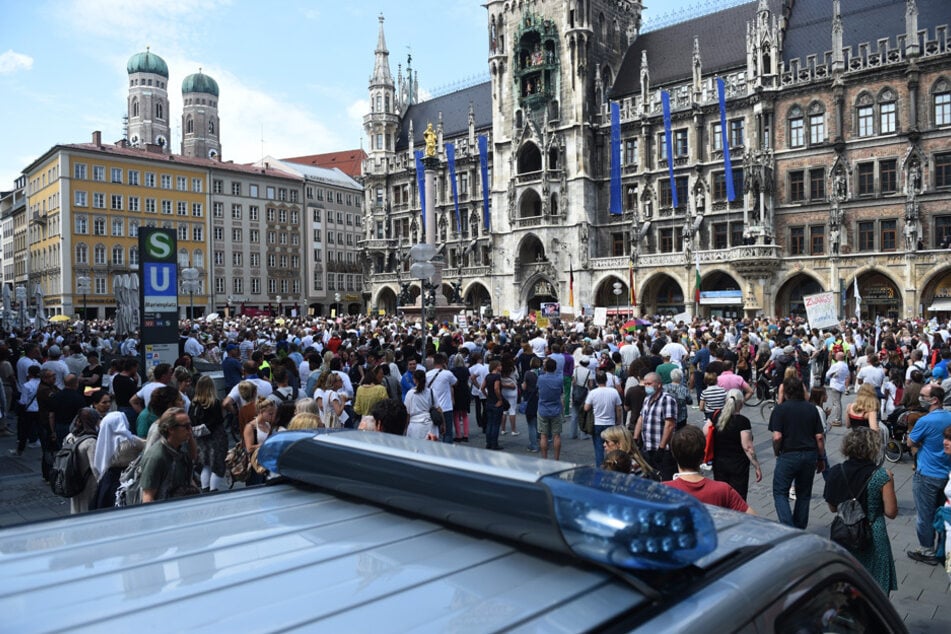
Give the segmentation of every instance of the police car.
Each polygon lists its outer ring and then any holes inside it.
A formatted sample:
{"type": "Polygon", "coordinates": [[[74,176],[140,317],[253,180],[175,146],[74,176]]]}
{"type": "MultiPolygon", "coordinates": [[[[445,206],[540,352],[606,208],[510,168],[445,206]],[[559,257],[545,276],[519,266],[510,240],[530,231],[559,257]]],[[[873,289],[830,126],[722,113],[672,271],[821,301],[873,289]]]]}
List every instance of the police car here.
{"type": "Polygon", "coordinates": [[[0,530],[0,615],[3,631],[136,632],[156,631],[221,632],[305,631],[310,632],[530,632],[633,631],[656,632],[904,632],[904,625],[872,578],[846,552],[823,538],[761,519],[703,505],[687,495],[657,483],[582,466],[367,432],[347,431],[334,433],[288,432],[274,436],[263,445],[259,459],[284,482],[213,495],[83,515],[0,530]]]}

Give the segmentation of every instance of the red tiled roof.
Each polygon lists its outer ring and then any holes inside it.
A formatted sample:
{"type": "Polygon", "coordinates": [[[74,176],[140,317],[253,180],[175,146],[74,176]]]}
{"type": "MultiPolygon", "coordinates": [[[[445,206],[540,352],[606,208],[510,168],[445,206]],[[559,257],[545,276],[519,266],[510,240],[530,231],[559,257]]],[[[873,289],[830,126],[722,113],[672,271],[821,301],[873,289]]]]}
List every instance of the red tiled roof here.
{"type": "Polygon", "coordinates": [[[338,168],[347,175],[353,178],[361,177],[362,162],[367,156],[366,152],[360,149],[342,151],[287,158],[281,159],[285,161],[326,168],[338,168]]]}

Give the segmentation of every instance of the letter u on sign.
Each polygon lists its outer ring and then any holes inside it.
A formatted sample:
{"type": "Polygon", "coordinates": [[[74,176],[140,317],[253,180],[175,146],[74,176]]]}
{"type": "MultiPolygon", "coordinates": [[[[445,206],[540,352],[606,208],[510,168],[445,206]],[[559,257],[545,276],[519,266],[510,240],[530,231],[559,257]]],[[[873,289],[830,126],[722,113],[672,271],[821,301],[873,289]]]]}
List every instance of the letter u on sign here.
{"type": "Polygon", "coordinates": [[[149,285],[151,289],[159,292],[166,291],[170,285],[170,278],[169,271],[152,268],[149,272],[150,276],[149,285]]]}

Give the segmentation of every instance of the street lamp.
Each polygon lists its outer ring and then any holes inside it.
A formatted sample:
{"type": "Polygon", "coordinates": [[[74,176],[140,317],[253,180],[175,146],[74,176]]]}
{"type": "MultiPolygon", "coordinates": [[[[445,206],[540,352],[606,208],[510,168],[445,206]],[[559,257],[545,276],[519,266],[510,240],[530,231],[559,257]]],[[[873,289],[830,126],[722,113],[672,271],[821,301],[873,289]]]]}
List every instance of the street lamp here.
{"type": "Polygon", "coordinates": [[[619,282],[615,282],[613,285],[613,292],[616,298],[616,314],[615,318],[617,319],[619,316],[619,299],[622,292],[622,284],[619,282]]]}
{"type": "Polygon", "coordinates": [[[87,319],[88,312],[87,301],[87,295],[91,290],[91,279],[87,276],[83,275],[76,278],[77,292],[82,293],[83,297],[83,312],[82,316],[83,320],[87,319]]]}
{"type": "Polygon", "coordinates": [[[336,307],[337,315],[339,318],[341,310],[340,304],[341,298],[341,294],[338,292],[334,294],[334,300],[336,307]]]}
{"type": "Polygon", "coordinates": [[[194,306],[193,299],[194,293],[200,291],[199,279],[199,273],[198,269],[191,267],[182,270],[182,276],[183,280],[182,287],[183,291],[188,293],[190,297],[190,313],[189,318],[193,320],[194,318],[194,306]]]}
{"type": "Polygon", "coordinates": [[[22,285],[18,285],[15,289],[15,295],[18,305],[18,315],[19,327],[24,328],[26,327],[27,317],[27,305],[26,307],[27,294],[26,287],[22,285]]]}
{"type": "Polygon", "coordinates": [[[282,316],[283,315],[282,310],[282,296],[280,295],[276,295],[276,300],[278,304],[278,314],[282,316]]]}

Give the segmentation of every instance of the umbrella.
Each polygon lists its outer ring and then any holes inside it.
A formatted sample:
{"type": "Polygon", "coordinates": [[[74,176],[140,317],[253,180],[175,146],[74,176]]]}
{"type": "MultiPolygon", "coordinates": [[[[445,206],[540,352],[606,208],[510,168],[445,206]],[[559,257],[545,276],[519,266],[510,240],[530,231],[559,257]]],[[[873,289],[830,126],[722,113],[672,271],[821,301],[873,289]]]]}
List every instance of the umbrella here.
{"type": "Polygon", "coordinates": [[[54,323],[61,322],[66,322],[70,321],[70,317],[63,314],[58,314],[49,318],[49,321],[54,323]]]}
{"type": "Polygon", "coordinates": [[[629,332],[638,329],[646,327],[651,323],[645,320],[639,319],[633,319],[626,322],[622,325],[621,329],[629,332]]]}

